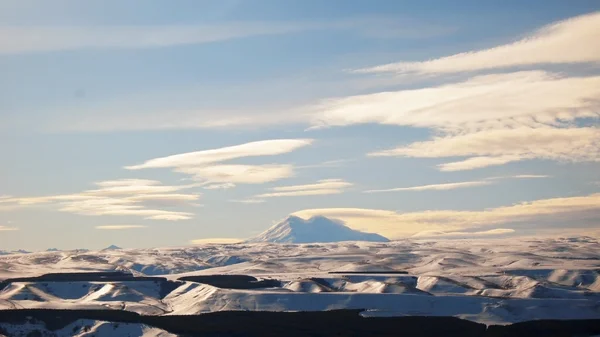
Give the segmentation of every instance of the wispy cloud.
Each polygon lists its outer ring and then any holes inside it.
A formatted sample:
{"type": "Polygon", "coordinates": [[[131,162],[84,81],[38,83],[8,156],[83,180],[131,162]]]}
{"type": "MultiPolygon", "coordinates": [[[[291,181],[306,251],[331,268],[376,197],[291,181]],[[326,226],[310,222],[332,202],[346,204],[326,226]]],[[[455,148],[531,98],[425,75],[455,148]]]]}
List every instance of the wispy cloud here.
{"type": "Polygon", "coordinates": [[[295,168],[302,169],[323,168],[333,168],[340,167],[347,163],[354,161],[353,159],[339,159],[335,160],[330,160],[315,164],[310,164],[306,165],[298,166],[295,168]]]}
{"type": "Polygon", "coordinates": [[[96,226],[95,228],[99,230],[120,230],[133,229],[137,229],[146,228],[146,226],[140,225],[105,225],[101,226],[96,226]]]}
{"type": "Polygon", "coordinates": [[[263,199],[257,199],[249,198],[247,199],[238,199],[228,200],[231,202],[246,204],[257,204],[264,203],[267,201],[263,199]]]}
{"type": "Polygon", "coordinates": [[[309,31],[330,30],[345,31],[371,38],[424,38],[449,34],[453,29],[409,20],[400,21],[378,17],[339,20],[300,22],[246,21],[188,25],[179,24],[169,25],[137,26],[128,25],[122,26],[8,26],[0,27],[0,54],[15,54],[57,51],[109,49],[143,49],[202,44],[257,36],[280,35],[309,31]]]}
{"type": "Polygon", "coordinates": [[[466,232],[454,232],[432,231],[425,231],[417,233],[411,236],[415,238],[441,238],[448,237],[452,238],[461,237],[467,237],[490,236],[511,234],[515,233],[515,229],[497,228],[484,231],[466,232]]]}
{"type": "Polygon", "coordinates": [[[558,126],[562,123],[585,117],[598,118],[597,108],[600,95],[600,76],[580,77],[567,77],[542,71],[523,71],[512,73],[475,76],[465,81],[438,86],[415,89],[385,92],[327,100],[314,107],[315,113],[313,122],[314,126],[340,126],[369,123],[430,128],[454,134],[519,127],[538,128],[558,126]]]}
{"type": "Polygon", "coordinates": [[[99,188],[72,194],[57,195],[38,197],[19,197],[6,198],[2,201],[16,207],[29,207],[45,205],[52,207],[60,211],[78,214],[98,216],[105,215],[138,216],[146,219],[174,221],[192,219],[193,213],[160,209],[155,207],[190,206],[196,205],[195,201],[199,200],[200,194],[167,193],[195,187],[194,183],[190,185],[169,186],[153,180],[124,179],[106,181],[95,183],[99,188]]]}
{"type": "Polygon", "coordinates": [[[19,229],[16,227],[10,227],[4,226],[0,226],[0,231],[15,231],[19,229]]]}
{"type": "Polygon", "coordinates": [[[352,186],[353,184],[345,181],[342,179],[325,179],[313,184],[286,186],[275,187],[270,190],[273,192],[257,195],[252,199],[260,199],[278,197],[305,196],[314,195],[323,195],[343,193],[345,188],[352,186]]]}
{"type": "Polygon", "coordinates": [[[203,239],[199,239],[191,240],[190,243],[195,244],[232,244],[239,243],[243,241],[242,239],[232,238],[207,238],[203,239]]]}
{"type": "Polygon", "coordinates": [[[314,141],[310,139],[278,139],[274,140],[268,140],[252,142],[239,145],[226,147],[215,149],[179,154],[166,157],[157,158],[149,160],[142,164],[124,167],[127,169],[134,170],[153,168],[172,168],[194,166],[200,166],[235,159],[247,157],[266,156],[272,156],[287,153],[311,144],[314,141]]]}
{"type": "Polygon", "coordinates": [[[223,164],[222,162],[240,158],[264,156],[273,156],[288,153],[312,144],[313,139],[276,139],[246,143],[239,145],[215,149],[180,154],[148,160],[144,163],[125,167],[130,170],[135,170],[153,168],[170,168],[177,172],[192,175],[193,179],[204,183],[208,186],[218,186],[231,186],[231,184],[257,184],[274,181],[293,176],[294,172],[294,166],[287,164],[247,165],[239,164],[223,164]]]}
{"type": "Polygon", "coordinates": [[[434,184],[418,186],[397,188],[386,189],[374,190],[368,190],[363,193],[379,193],[386,192],[409,191],[414,191],[437,190],[450,190],[455,189],[472,187],[479,186],[483,186],[493,184],[492,181],[483,180],[481,181],[471,181],[451,183],[438,184],[434,184]]]}
{"type": "Polygon", "coordinates": [[[235,184],[231,183],[222,183],[218,184],[212,184],[204,186],[203,188],[208,190],[227,189],[234,188],[235,186],[235,184]]]}
{"type": "Polygon", "coordinates": [[[539,179],[550,178],[553,176],[547,175],[529,174],[522,174],[518,175],[515,175],[507,177],[508,178],[521,179],[539,179]]]}
{"type": "Polygon", "coordinates": [[[420,232],[427,231],[458,232],[466,229],[508,223],[519,223],[524,227],[529,222],[536,222],[536,228],[542,228],[544,223],[555,223],[559,221],[568,221],[573,224],[588,219],[598,221],[600,212],[600,194],[593,194],[585,196],[545,199],[479,211],[433,210],[429,211],[401,213],[387,210],[351,208],[330,208],[302,210],[293,214],[305,218],[320,215],[342,220],[351,228],[371,232],[376,232],[391,238],[398,238],[413,235],[420,232]]]}
{"type": "Polygon", "coordinates": [[[481,180],[460,182],[433,184],[423,185],[419,186],[405,187],[385,189],[369,190],[364,191],[363,193],[382,193],[387,192],[410,191],[444,190],[450,190],[464,188],[483,186],[495,184],[497,180],[506,179],[535,179],[551,177],[547,175],[532,175],[522,174],[524,175],[503,176],[486,178],[481,180]]]}
{"type": "Polygon", "coordinates": [[[578,162],[588,161],[595,162],[600,161],[600,129],[593,127],[584,127],[580,128],[522,128],[481,131],[464,135],[440,137],[435,138],[431,141],[419,142],[389,150],[371,153],[370,156],[398,156],[428,158],[449,157],[472,157],[461,161],[442,164],[438,167],[443,171],[453,171],[466,170],[530,159],[546,159],[559,161],[578,162]]]}
{"type": "Polygon", "coordinates": [[[363,73],[378,73],[385,72],[435,74],[505,68],[520,66],[528,66],[553,64],[600,63],[600,51],[597,47],[597,42],[600,38],[600,11],[547,25],[522,39],[512,43],[483,50],[467,52],[431,60],[419,62],[400,62],[363,69],[356,71],[363,73]]]}

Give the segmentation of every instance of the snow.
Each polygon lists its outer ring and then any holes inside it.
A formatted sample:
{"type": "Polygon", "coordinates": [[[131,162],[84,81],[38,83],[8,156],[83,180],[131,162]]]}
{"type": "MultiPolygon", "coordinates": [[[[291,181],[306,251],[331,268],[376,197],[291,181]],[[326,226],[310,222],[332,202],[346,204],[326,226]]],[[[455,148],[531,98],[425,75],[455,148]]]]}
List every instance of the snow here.
{"type": "Polygon", "coordinates": [[[70,324],[61,329],[54,331],[48,331],[43,322],[30,322],[26,324],[13,325],[11,324],[1,324],[0,326],[11,335],[18,336],[35,336],[34,331],[39,331],[42,337],[111,337],[115,336],[132,337],[178,337],[175,335],[167,332],[160,329],[149,327],[142,324],[118,323],[80,319],[70,324]]]}
{"type": "MultiPolygon", "coordinates": [[[[161,295],[160,283],[152,281],[38,282],[11,282],[0,290],[0,308],[110,309],[131,311],[146,315],[189,315],[224,310],[302,311],[306,310],[365,309],[364,316],[425,315],[458,317],[488,324],[503,324],[538,319],[569,319],[600,318],[600,246],[594,238],[562,238],[538,240],[511,239],[449,240],[444,241],[412,240],[387,242],[279,243],[246,243],[146,249],[44,252],[0,256],[0,276],[5,278],[36,275],[55,272],[100,271],[130,271],[139,276],[159,274],[174,281],[184,276],[205,275],[248,275],[261,279],[267,278],[281,280],[281,287],[250,289],[228,289],[188,281],[179,283],[167,296],[161,295]]],[[[134,336],[145,336],[142,327],[131,327],[134,336]]],[[[108,323],[94,322],[95,329],[109,329],[108,323]]]]}
{"type": "Polygon", "coordinates": [[[327,242],[360,241],[387,242],[388,239],[380,235],[372,233],[366,233],[351,229],[347,227],[342,223],[336,220],[332,220],[322,216],[316,216],[306,220],[296,216],[290,216],[279,223],[273,226],[266,231],[247,241],[251,243],[265,242],[282,243],[306,243],[327,242]]]}

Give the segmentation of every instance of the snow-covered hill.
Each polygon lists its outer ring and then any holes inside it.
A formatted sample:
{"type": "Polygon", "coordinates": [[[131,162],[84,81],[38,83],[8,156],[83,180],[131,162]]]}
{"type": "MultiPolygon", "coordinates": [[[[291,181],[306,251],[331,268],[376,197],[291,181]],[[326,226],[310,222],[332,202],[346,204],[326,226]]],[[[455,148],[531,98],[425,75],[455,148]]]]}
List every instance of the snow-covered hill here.
{"type": "Polygon", "coordinates": [[[341,222],[321,216],[316,216],[306,220],[296,216],[290,216],[255,237],[246,241],[250,243],[268,242],[275,243],[313,243],[332,242],[355,241],[388,242],[388,239],[378,234],[362,232],[348,228],[341,222]]]}
{"type": "Polygon", "coordinates": [[[364,242],[358,241],[302,244],[270,243],[209,244],[187,247],[90,251],[43,252],[0,256],[0,279],[14,279],[0,284],[0,309],[107,309],[124,310],[145,315],[193,315],[225,310],[242,311],[318,311],[336,309],[365,309],[364,316],[451,316],[488,324],[500,324],[543,319],[600,319],[600,243],[594,238],[566,238],[523,240],[512,239],[440,240],[408,240],[388,242],[364,242]],[[62,280],[58,279],[40,281],[14,278],[51,273],[79,272],[122,271],[133,273],[137,279],[62,280]],[[160,280],[137,277],[162,274],[164,278],[160,280]]]}

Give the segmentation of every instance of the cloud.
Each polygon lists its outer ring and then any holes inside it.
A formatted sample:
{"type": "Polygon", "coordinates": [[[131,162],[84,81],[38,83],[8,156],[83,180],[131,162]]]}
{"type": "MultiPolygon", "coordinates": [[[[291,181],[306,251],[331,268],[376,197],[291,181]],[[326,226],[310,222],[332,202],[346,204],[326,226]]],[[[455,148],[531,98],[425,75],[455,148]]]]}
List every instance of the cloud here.
{"type": "Polygon", "coordinates": [[[224,186],[231,187],[235,184],[260,184],[294,176],[294,166],[286,164],[247,165],[239,164],[225,164],[221,162],[248,157],[273,156],[288,153],[313,143],[313,139],[277,139],[252,142],[239,145],[187,153],[152,159],[138,165],[129,166],[125,169],[134,170],[153,168],[170,168],[177,172],[191,175],[194,180],[201,181],[208,186],[224,186]]]}
{"type": "Polygon", "coordinates": [[[460,160],[439,165],[440,171],[456,171],[473,169],[530,159],[543,159],[576,162],[590,161],[595,162],[600,161],[600,131],[595,125],[600,115],[600,76],[571,77],[540,71],[522,71],[513,73],[476,76],[461,82],[426,88],[386,92],[326,100],[313,107],[315,114],[312,122],[315,127],[340,126],[369,123],[425,128],[432,129],[435,136],[430,140],[403,145],[393,149],[370,153],[369,156],[396,156],[425,158],[464,157],[460,160]],[[581,119],[587,119],[585,124],[577,124],[581,119]]]}
{"type": "Polygon", "coordinates": [[[465,229],[509,223],[517,223],[524,224],[530,222],[535,224],[535,228],[541,228],[546,223],[561,221],[567,221],[572,224],[588,219],[597,219],[600,212],[600,194],[593,194],[585,196],[545,199],[479,211],[429,210],[431,211],[399,213],[394,211],[373,209],[347,208],[336,208],[308,209],[297,212],[293,214],[304,218],[320,215],[342,220],[350,227],[354,229],[379,233],[387,237],[394,238],[406,237],[424,231],[433,231],[452,232],[461,231],[465,229]]]}
{"type": "Polygon", "coordinates": [[[400,62],[363,69],[356,71],[362,73],[380,73],[384,72],[405,73],[436,74],[507,68],[521,66],[535,66],[551,64],[557,64],[600,63],[600,49],[597,45],[600,38],[600,11],[589,14],[579,16],[545,26],[522,39],[512,43],[483,50],[467,52],[420,62],[400,62]]]}
{"type": "Polygon", "coordinates": [[[215,149],[180,154],[148,160],[143,164],[124,167],[127,169],[134,170],[153,168],[176,168],[200,166],[210,164],[246,157],[267,156],[273,156],[288,153],[305,146],[312,144],[313,139],[278,139],[274,140],[268,140],[252,142],[243,144],[215,149]]]}
{"type": "Polygon", "coordinates": [[[99,230],[118,230],[135,229],[146,228],[146,226],[140,225],[104,225],[102,226],[96,226],[95,228],[99,230]]]}
{"type": "Polygon", "coordinates": [[[578,77],[567,77],[542,71],[522,71],[513,73],[476,76],[465,81],[433,87],[377,93],[325,100],[312,108],[314,112],[313,126],[342,126],[368,123],[429,128],[456,134],[486,130],[523,127],[534,128],[552,127],[580,118],[599,118],[597,110],[600,105],[600,76],[578,77]]]}
{"type": "Polygon", "coordinates": [[[369,190],[362,192],[365,193],[381,193],[386,192],[409,191],[443,190],[451,190],[455,189],[473,187],[490,185],[496,183],[496,180],[505,179],[533,179],[546,178],[551,176],[545,175],[534,175],[522,174],[524,175],[503,176],[486,178],[482,180],[473,181],[459,182],[437,184],[433,184],[409,187],[393,188],[389,189],[369,190]]]}
{"type": "Polygon", "coordinates": [[[548,175],[542,175],[526,174],[522,174],[520,175],[515,175],[510,177],[510,178],[523,179],[534,179],[549,178],[553,176],[548,175]]]}
{"type": "Polygon", "coordinates": [[[15,54],[60,51],[110,49],[143,49],[202,44],[257,36],[280,35],[307,31],[330,30],[347,31],[371,38],[425,38],[447,34],[453,30],[447,28],[408,20],[401,21],[379,17],[339,20],[296,22],[291,21],[281,22],[268,21],[262,22],[228,22],[188,25],[159,25],[83,26],[8,26],[0,27],[0,54],[15,54]]]}
{"type": "Polygon", "coordinates": [[[572,162],[600,162],[600,129],[596,127],[582,127],[580,128],[522,128],[482,131],[463,135],[453,136],[437,137],[430,141],[418,142],[390,150],[371,153],[370,156],[398,156],[428,158],[449,157],[473,157],[462,161],[443,164],[439,166],[441,171],[452,171],[465,170],[529,159],[543,159],[572,162]]]}
{"type": "Polygon", "coordinates": [[[105,181],[94,184],[100,188],[70,194],[36,197],[28,197],[18,198],[14,197],[2,199],[3,203],[8,203],[14,207],[29,207],[47,205],[63,212],[85,215],[98,216],[105,215],[138,216],[146,219],[175,221],[191,219],[194,214],[189,212],[163,210],[156,207],[179,206],[194,206],[201,195],[195,194],[169,193],[164,192],[178,191],[195,187],[195,184],[174,186],[164,185],[154,180],[124,179],[105,181]]]}
{"type": "Polygon", "coordinates": [[[364,193],[380,193],[385,192],[408,191],[413,191],[436,190],[448,190],[471,187],[482,186],[493,184],[492,181],[481,180],[483,181],[472,181],[451,183],[437,184],[426,185],[409,187],[395,188],[390,189],[370,190],[365,191],[364,193]]]}
{"type": "Polygon", "coordinates": [[[212,184],[202,187],[205,189],[210,190],[223,189],[227,189],[234,188],[236,185],[232,183],[222,183],[218,184],[212,184]]]}
{"type": "Polygon", "coordinates": [[[0,226],[0,231],[14,231],[19,230],[18,228],[14,227],[0,226]]]}
{"type": "Polygon", "coordinates": [[[465,237],[490,236],[511,234],[515,233],[515,230],[502,228],[493,229],[484,231],[468,232],[452,232],[430,231],[425,231],[417,233],[411,236],[414,238],[427,238],[431,237],[435,238],[452,237],[450,238],[461,237],[465,237]]]}
{"type": "Polygon", "coordinates": [[[243,199],[235,200],[237,199],[231,200],[229,201],[232,202],[247,204],[257,204],[264,203],[267,201],[262,199],[256,199],[250,198],[248,199],[243,199]]]}
{"type": "Polygon", "coordinates": [[[506,164],[512,162],[519,161],[523,159],[517,156],[506,156],[502,155],[504,156],[490,157],[484,156],[468,158],[468,159],[456,162],[446,163],[438,165],[439,170],[448,172],[453,171],[458,171],[476,169],[491,166],[501,165],[506,164]]]}
{"type": "Polygon", "coordinates": [[[252,199],[259,199],[277,197],[303,196],[336,194],[343,193],[345,188],[352,186],[353,184],[345,181],[342,179],[325,179],[313,184],[286,186],[275,187],[270,190],[273,192],[257,195],[252,199]]]}
{"type": "Polygon", "coordinates": [[[276,23],[240,22],[225,24],[144,26],[17,26],[0,28],[0,54],[13,54],[94,49],[134,49],[157,48],[208,43],[260,35],[277,35],[300,31],[312,28],[309,24],[297,23],[276,23]]]}
{"type": "Polygon", "coordinates": [[[190,243],[195,244],[232,244],[239,243],[243,241],[242,239],[232,238],[207,238],[203,239],[199,239],[191,240],[190,243]]]}
{"type": "Polygon", "coordinates": [[[282,164],[256,165],[220,165],[200,166],[196,167],[190,166],[185,166],[177,168],[173,171],[192,175],[194,180],[216,183],[247,184],[260,184],[275,181],[294,176],[294,168],[292,165],[282,164]]]}
{"type": "Polygon", "coordinates": [[[312,164],[299,166],[296,168],[301,169],[324,168],[331,168],[340,167],[344,164],[355,160],[353,159],[338,159],[336,160],[332,160],[321,162],[322,163],[312,164]]]}

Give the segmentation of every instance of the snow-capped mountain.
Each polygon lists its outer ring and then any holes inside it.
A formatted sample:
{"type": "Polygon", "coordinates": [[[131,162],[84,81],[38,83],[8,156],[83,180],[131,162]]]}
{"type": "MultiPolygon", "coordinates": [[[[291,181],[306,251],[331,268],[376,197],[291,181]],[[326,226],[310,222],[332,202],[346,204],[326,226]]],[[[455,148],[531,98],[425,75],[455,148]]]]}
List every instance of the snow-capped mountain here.
{"type": "Polygon", "coordinates": [[[388,239],[378,234],[371,233],[367,233],[351,229],[339,221],[334,220],[321,216],[316,216],[306,220],[296,216],[290,216],[285,219],[254,238],[246,241],[252,243],[261,242],[284,243],[306,243],[329,242],[354,241],[388,242],[388,239]]]}

